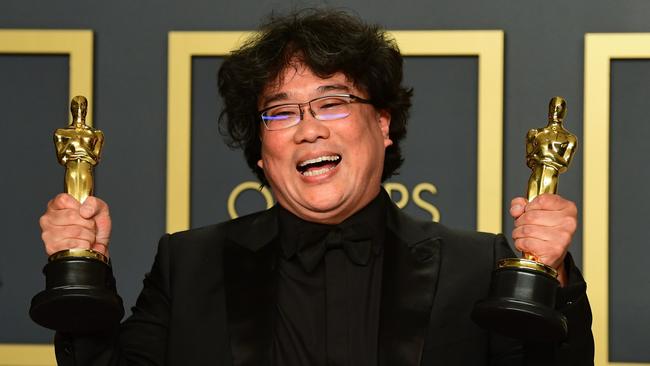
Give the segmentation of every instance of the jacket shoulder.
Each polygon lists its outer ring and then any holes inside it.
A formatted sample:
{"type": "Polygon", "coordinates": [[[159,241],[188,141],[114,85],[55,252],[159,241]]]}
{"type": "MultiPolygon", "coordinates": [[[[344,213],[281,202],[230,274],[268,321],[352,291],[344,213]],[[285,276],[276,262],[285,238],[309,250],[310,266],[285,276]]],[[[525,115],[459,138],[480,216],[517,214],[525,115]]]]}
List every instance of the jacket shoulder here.
{"type": "Polygon", "coordinates": [[[457,246],[465,247],[466,249],[475,248],[479,250],[494,243],[495,241],[506,240],[502,234],[498,234],[462,229],[452,228],[437,222],[415,218],[403,212],[398,212],[398,217],[397,221],[401,223],[400,227],[407,228],[416,228],[416,230],[420,230],[430,237],[436,237],[448,243],[452,243],[457,246]]]}
{"type": "Polygon", "coordinates": [[[271,209],[257,212],[233,219],[210,225],[191,229],[170,234],[166,234],[160,242],[167,241],[169,246],[173,247],[180,246],[187,250],[190,245],[194,250],[206,247],[213,247],[216,245],[222,245],[229,241],[246,244],[269,240],[276,234],[277,231],[275,207],[271,209]]]}
{"type": "Polygon", "coordinates": [[[442,258],[444,262],[462,263],[475,265],[483,269],[487,268],[491,270],[498,259],[514,255],[505,237],[501,234],[488,233],[462,229],[451,228],[443,224],[414,218],[397,210],[395,217],[397,231],[403,238],[410,237],[406,242],[413,242],[418,241],[422,238],[430,238],[438,240],[441,244],[442,258]],[[418,235],[412,235],[415,231],[418,235]]]}

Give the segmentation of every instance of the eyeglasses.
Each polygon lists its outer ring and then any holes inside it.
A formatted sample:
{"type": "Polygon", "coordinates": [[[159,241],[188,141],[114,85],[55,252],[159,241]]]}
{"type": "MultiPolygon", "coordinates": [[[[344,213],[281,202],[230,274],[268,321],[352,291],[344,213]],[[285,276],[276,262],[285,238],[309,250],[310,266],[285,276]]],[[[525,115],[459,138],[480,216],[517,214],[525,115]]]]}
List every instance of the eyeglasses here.
{"type": "Polygon", "coordinates": [[[372,104],[371,101],[361,98],[351,94],[334,94],[316,98],[304,103],[291,103],[272,106],[259,111],[263,123],[268,130],[279,130],[288,128],[299,124],[304,117],[304,106],[309,105],[309,110],[312,116],[318,120],[323,121],[339,120],[348,117],[351,113],[351,104],[355,103],[372,104]]]}

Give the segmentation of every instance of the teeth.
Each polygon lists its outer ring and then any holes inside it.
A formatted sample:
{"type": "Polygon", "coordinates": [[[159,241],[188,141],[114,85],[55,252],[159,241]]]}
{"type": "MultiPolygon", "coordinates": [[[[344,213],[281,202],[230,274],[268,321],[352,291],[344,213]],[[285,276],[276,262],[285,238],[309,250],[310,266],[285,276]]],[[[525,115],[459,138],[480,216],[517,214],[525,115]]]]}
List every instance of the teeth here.
{"type": "Polygon", "coordinates": [[[301,173],[305,176],[314,176],[323,174],[332,169],[333,168],[323,168],[321,169],[308,171],[301,173]]]}
{"type": "Polygon", "coordinates": [[[329,156],[322,156],[312,159],[307,160],[300,163],[299,162],[299,167],[303,167],[307,165],[312,164],[319,163],[323,161],[336,161],[340,160],[340,156],[336,155],[333,155],[329,156]]]}

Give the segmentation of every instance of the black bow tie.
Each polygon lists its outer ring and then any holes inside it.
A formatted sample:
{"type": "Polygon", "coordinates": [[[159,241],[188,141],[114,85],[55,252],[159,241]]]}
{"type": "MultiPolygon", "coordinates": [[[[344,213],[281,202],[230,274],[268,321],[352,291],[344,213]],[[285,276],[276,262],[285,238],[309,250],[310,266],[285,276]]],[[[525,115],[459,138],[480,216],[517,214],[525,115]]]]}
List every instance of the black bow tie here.
{"type": "Polygon", "coordinates": [[[372,232],[366,227],[358,225],[349,227],[340,226],[328,227],[323,226],[306,228],[299,233],[297,247],[297,255],[304,269],[308,272],[312,272],[323,258],[328,250],[339,249],[343,249],[350,261],[356,264],[364,266],[368,265],[373,247],[372,242],[372,232]]]}

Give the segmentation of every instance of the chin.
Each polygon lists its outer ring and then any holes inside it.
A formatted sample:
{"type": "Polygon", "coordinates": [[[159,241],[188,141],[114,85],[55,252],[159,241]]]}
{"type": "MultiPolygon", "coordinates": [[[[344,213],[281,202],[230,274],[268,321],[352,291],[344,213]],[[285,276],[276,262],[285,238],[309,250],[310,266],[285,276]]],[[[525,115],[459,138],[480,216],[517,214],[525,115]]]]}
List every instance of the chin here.
{"type": "Polygon", "coordinates": [[[343,196],[334,192],[329,191],[327,192],[321,192],[316,195],[311,195],[307,197],[302,197],[302,203],[299,204],[302,216],[321,220],[336,217],[345,205],[345,200],[343,196]]]}
{"type": "Polygon", "coordinates": [[[332,196],[325,197],[320,197],[320,199],[308,201],[307,207],[309,207],[313,212],[318,213],[324,213],[338,211],[342,205],[343,201],[339,199],[332,196]]]}

